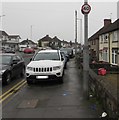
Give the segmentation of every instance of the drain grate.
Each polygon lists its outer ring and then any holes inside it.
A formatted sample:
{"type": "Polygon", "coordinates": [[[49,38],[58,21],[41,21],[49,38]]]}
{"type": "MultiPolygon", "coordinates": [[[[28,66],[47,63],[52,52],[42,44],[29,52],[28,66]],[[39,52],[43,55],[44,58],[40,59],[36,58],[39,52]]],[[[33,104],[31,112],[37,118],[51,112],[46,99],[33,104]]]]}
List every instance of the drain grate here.
{"type": "Polygon", "coordinates": [[[24,100],[19,104],[17,108],[23,109],[32,108],[36,108],[36,107],[38,103],[38,99],[34,99],[30,100],[24,100]]]}

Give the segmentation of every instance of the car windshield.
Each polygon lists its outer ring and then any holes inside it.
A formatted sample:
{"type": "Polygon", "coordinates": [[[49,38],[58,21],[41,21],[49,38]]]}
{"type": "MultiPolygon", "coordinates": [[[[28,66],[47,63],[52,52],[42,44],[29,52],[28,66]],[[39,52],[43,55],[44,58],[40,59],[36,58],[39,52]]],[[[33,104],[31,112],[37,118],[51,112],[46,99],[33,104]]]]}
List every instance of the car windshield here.
{"type": "Polygon", "coordinates": [[[40,53],[36,54],[33,60],[35,61],[40,60],[60,60],[59,54],[56,52],[46,52],[44,53],[40,53]]]}
{"type": "Polygon", "coordinates": [[[11,60],[11,56],[9,55],[0,55],[0,56],[2,59],[2,64],[9,64],[11,60]]]}

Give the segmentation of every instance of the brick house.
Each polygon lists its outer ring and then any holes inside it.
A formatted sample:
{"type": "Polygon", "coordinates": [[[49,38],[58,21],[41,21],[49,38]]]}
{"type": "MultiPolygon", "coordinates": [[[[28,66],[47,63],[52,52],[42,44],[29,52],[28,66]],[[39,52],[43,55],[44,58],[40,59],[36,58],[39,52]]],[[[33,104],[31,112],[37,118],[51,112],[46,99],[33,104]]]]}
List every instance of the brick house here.
{"type": "Polygon", "coordinates": [[[99,54],[99,60],[105,61],[110,63],[111,64],[118,65],[119,67],[119,60],[118,62],[119,58],[119,19],[117,19],[117,20],[108,26],[108,28],[101,32],[99,36],[99,50],[101,50],[99,54]]]}
{"type": "Polygon", "coordinates": [[[32,48],[36,48],[37,47],[37,43],[36,43],[31,40],[27,39],[22,41],[19,43],[20,46],[25,45],[32,48]]]}
{"type": "Polygon", "coordinates": [[[103,30],[104,31],[108,28],[111,23],[111,19],[104,19],[104,26],[100,29],[88,39],[90,48],[89,47],[90,51],[90,55],[92,56],[92,59],[101,60],[99,58],[99,54],[102,50],[103,49],[99,49],[99,43],[100,45],[99,40],[99,36],[102,32],[103,34],[103,30]]]}
{"type": "Polygon", "coordinates": [[[49,45],[52,41],[52,39],[53,38],[49,37],[49,35],[46,35],[46,36],[42,38],[39,40],[38,41],[39,47],[49,47],[49,45]]]}
{"type": "Polygon", "coordinates": [[[58,36],[55,36],[52,40],[52,44],[53,44],[55,48],[61,48],[61,40],[56,37],[58,36]]]}

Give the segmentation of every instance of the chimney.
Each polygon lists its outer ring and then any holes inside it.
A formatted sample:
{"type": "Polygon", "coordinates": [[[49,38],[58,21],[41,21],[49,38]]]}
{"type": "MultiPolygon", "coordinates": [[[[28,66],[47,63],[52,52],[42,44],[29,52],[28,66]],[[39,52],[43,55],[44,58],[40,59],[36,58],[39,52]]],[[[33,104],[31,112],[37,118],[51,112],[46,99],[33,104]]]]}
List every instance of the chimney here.
{"type": "Polygon", "coordinates": [[[49,35],[46,35],[46,37],[49,37],[49,35]]]}
{"type": "Polygon", "coordinates": [[[109,25],[110,23],[111,25],[111,19],[104,19],[104,27],[109,25]]]}

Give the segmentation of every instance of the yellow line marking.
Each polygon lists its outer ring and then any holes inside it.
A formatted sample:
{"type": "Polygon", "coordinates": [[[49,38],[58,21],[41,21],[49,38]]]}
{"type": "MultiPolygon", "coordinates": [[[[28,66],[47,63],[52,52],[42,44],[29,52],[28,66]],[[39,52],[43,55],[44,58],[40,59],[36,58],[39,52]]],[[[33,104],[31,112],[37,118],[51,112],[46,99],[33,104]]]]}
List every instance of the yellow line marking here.
{"type": "Polygon", "coordinates": [[[22,87],[25,83],[26,85],[26,81],[24,82],[19,86],[15,89],[15,91],[22,87]]]}
{"type": "Polygon", "coordinates": [[[0,96],[0,99],[3,97],[16,87],[20,84],[26,80],[23,80],[21,81],[14,86],[6,92],[0,96]]]}
{"type": "Polygon", "coordinates": [[[1,103],[10,96],[14,93],[14,91],[10,93],[4,97],[4,98],[0,100],[0,104],[1,103]]]}
{"type": "Polygon", "coordinates": [[[15,92],[13,91],[16,91],[25,84],[26,84],[26,82],[25,80],[22,84],[11,92],[2,99],[1,98],[0,103],[4,101],[5,100],[15,92]]]}

